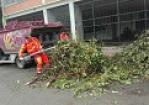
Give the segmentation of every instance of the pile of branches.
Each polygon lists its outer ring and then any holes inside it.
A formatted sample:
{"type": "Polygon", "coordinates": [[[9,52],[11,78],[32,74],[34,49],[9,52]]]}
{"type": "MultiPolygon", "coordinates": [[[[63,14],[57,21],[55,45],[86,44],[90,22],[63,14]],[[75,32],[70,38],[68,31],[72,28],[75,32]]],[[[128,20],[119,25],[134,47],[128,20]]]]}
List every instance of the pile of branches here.
{"type": "Polygon", "coordinates": [[[80,93],[88,91],[91,95],[103,92],[103,90],[106,86],[114,81],[118,81],[118,82],[127,84],[131,84],[132,77],[133,78],[138,78],[138,77],[147,75],[148,78],[149,76],[149,32],[145,32],[135,41],[126,48],[122,53],[118,54],[117,54],[112,58],[105,57],[102,53],[101,48],[100,46],[97,47],[95,43],[73,42],[74,41],[66,42],[59,42],[54,50],[50,52],[48,52],[48,56],[53,60],[52,64],[49,68],[49,72],[43,76],[43,78],[49,80],[48,85],[56,88],[65,89],[72,89],[74,93],[74,95],[78,95],[80,93]]]}
{"type": "Polygon", "coordinates": [[[83,77],[89,76],[90,75],[94,75],[94,74],[103,72],[104,62],[104,57],[101,50],[101,47],[97,47],[95,43],[93,42],[89,43],[77,42],[69,41],[71,42],[59,42],[53,51],[49,52],[48,55],[52,61],[52,65],[50,65],[50,69],[48,74],[46,75],[48,76],[52,76],[60,78],[66,77],[64,78],[75,78],[79,79],[83,77]]]}
{"type": "Polygon", "coordinates": [[[51,52],[49,54],[53,62],[53,64],[49,71],[50,71],[50,75],[58,75],[63,76],[69,78],[81,78],[90,75],[100,72],[102,72],[102,68],[104,63],[103,59],[103,55],[101,51],[101,48],[97,48],[97,46],[93,43],[88,44],[79,42],[75,42],[69,41],[71,42],[64,42],[66,43],[60,42],[59,42],[55,49],[51,52]]]}
{"type": "Polygon", "coordinates": [[[147,32],[149,31],[145,32],[141,35],[138,38],[138,39],[124,49],[124,51],[120,54],[115,55],[115,57],[113,57],[113,64],[115,64],[120,67],[124,69],[124,70],[128,72],[128,76],[134,77],[135,76],[142,76],[146,75],[149,69],[149,32],[147,32]]]}

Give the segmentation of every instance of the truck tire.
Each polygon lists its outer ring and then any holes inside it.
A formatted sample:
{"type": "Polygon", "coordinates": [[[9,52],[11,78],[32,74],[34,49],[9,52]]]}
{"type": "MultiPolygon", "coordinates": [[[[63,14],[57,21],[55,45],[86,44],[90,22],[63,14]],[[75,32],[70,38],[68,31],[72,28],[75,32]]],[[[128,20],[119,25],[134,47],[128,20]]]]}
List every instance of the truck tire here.
{"type": "Polygon", "coordinates": [[[19,69],[23,69],[26,68],[26,64],[27,65],[25,61],[22,60],[22,62],[17,56],[15,63],[16,61],[16,65],[19,69]]]}
{"type": "Polygon", "coordinates": [[[0,59],[2,59],[4,55],[3,51],[0,49],[0,59]]]}

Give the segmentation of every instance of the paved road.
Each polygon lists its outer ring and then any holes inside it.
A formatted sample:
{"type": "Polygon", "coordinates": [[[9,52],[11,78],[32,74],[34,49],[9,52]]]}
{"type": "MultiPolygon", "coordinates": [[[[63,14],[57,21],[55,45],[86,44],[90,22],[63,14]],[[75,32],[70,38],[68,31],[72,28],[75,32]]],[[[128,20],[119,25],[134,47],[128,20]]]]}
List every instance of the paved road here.
{"type": "Polygon", "coordinates": [[[25,83],[32,78],[35,72],[35,68],[26,69],[22,70],[18,69],[13,65],[6,64],[8,65],[0,65],[0,105],[149,105],[149,81],[139,82],[129,86],[116,85],[110,86],[113,88],[110,88],[108,92],[104,95],[97,97],[87,97],[79,99],[74,98],[71,93],[72,92],[54,89],[40,88],[41,87],[33,88],[28,86],[24,86],[24,82],[25,83]],[[115,90],[116,92],[111,93],[113,92],[110,91],[115,90]]]}
{"type": "Polygon", "coordinates": [[[121,85],[113,84],[106,94],[103,95],[99,97],[91,98],[86,98],[82,100],[81,98],[80,102],[81,103],[76,105],[149,105],[149,79],[148,81],[146,80],[147,81],[142,82],[144,81],[137,82],[132,85],[126,86],[121,85]]]}
{"type": "Polygon", "coordinates": [[[71,93],[66,91],[60,91],[55,89],[37,88],[32,88],[28,86],[24,86],[24,84],[32,78],[34,74],[35,70],[35,68],[28,69],[24,70],[17,69],[14,65],[0,65],[0,105],[74,105],[74,99],[71,93]]]}

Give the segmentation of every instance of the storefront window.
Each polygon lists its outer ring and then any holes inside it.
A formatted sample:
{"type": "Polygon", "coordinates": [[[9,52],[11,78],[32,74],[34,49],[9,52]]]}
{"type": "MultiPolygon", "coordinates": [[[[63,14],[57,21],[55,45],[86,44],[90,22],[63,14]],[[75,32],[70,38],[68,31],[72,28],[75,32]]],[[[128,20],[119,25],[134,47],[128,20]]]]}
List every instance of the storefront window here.
{"type": "Polygon", "coordinates": [[[95,2],[95,10],[94,8],[95,13],[95,17],[99,17],[106,16],[113,15],[117,14],[117,4],[115,3],[104,5],[97,5],[95,2]]]}
{"type": "Polygon", "coordinates": [[[96,18],[95,22],[96,26],[105,25],[109,24],[113,24],[117,23],[117,16],[110,16],[106,17],[96,18]]]}
{"type": "Polygon", "coordinates": [[[91,25],[90,27],[84,27],[84,32],[85,36],[84,34],[84,38],[86,41],[90,41],[94,39],[95,38],[94,35],[94,29],[91,25]]]}
{"type": "Polygon", "coordinates": [[[58,22],[58,21],[62,23],[64,26],[70,29],[70,19],[69,10],[69,6],[67,5],[63,5],[65,6],[62,6],[54,8],[48,10],[48,21],[51,22],[58,22]]]}
{"type": "Polygon", "coordinates": [[[148,22],[149,24],[149,13],[148,9],[149,5],[149,1],[147,0],[91,0],[85,1],[87,0],[82,0],[82,1],[77,3],[77,4],[80,8],[82,13],[82,20],[84,33],[84,37],[86,38],[90,38],[94,37],[95,38],[98,40],[111,41],[132,41],[134,38],[136,33],[139,33],[143,31],[149,27],[148,22]]]}
{"type": "Polygon", "coordinates": [[[93,12],[92,14],[93,8],[91,4],[85,4],[80,6],[82,14],[83,21],[84,20],[85,20],[93,18],[93,12]]]}
{"type": "Polygon", "coordinates": [[[144,10],[144,0],[120,0],[119,5],[119,12],[122,13],[132,12],[144,10]]]}

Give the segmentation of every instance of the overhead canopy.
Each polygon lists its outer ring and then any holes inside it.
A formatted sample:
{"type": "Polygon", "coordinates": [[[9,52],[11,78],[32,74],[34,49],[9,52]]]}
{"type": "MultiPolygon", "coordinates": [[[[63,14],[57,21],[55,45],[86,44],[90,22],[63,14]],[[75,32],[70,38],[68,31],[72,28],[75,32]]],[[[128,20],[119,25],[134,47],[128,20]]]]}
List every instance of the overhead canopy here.
{"type": "Polygon", "coordinates": [[[43,24],[45,23],[42,21],[10,21],[12,22],[8,22],[5,28],[6,29],[2,29],[1,32],[4,31],[9,31],[17,29],[21,29],[29,27],[32,28],[41,28],[45,27],[49,28],[47,27],[51,28],[55,28],[62,27],[64,26],[59,22],[51,22],[47,24],[43,24]]]}

